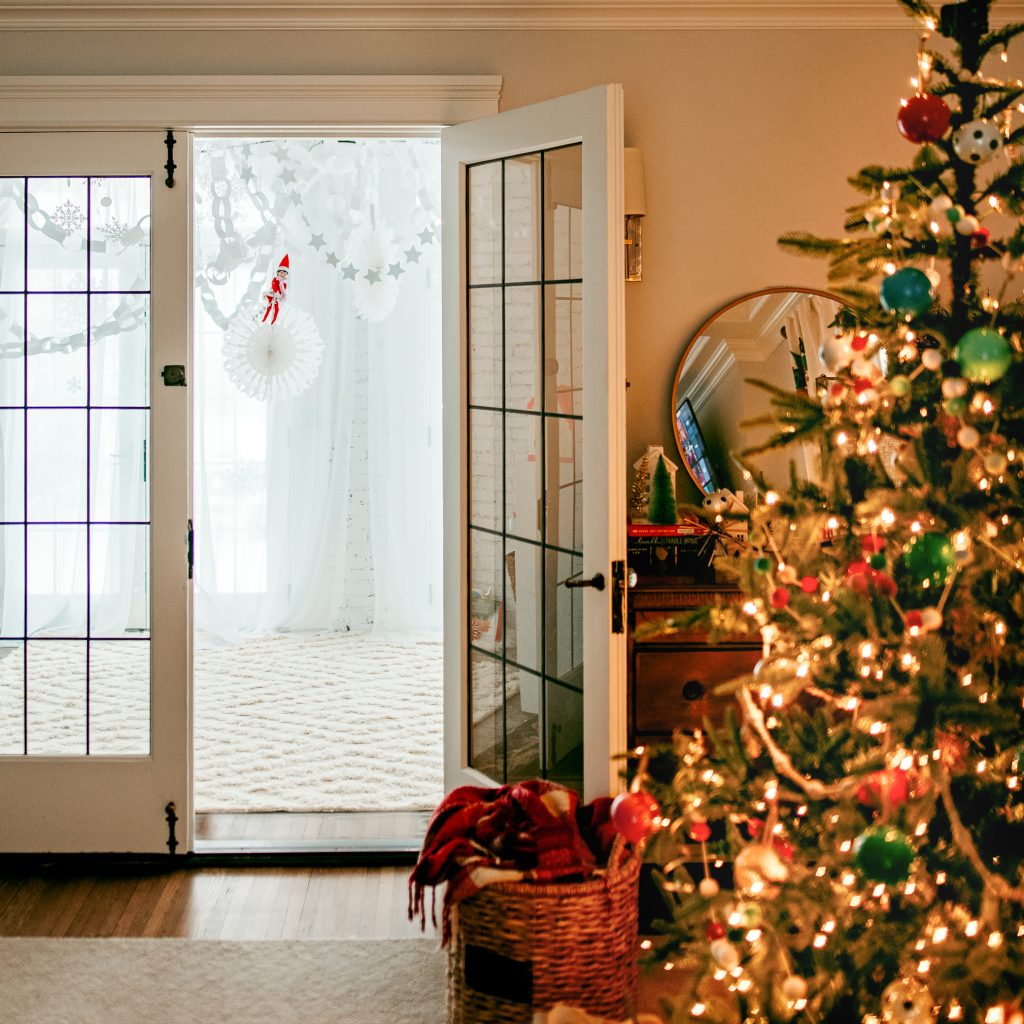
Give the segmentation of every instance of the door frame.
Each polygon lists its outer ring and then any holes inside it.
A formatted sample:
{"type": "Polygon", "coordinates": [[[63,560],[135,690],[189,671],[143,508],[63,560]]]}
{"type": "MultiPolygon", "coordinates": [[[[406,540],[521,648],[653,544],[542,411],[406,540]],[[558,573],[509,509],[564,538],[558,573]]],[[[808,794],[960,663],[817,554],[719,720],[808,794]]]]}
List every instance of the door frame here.
{"type": "MultiPolygon", "coordinates": [[[[436,135],[445,126],[497,113],[502,82],[501,76],[0,76],[0,133],[121,132],[168,130],[181,133],[174,151],[176,186],[191,189],[191,142],[196,135],[285,135],[302,136],[338,133],[355,136],[436,135]]],[[[188,597],[187,662],[187,694],[188,718],[184,739],[189,770],[187,808],[178,808],[178,837],[181,851],[192,852],[195,844],[195,818],[192,797],[194,711],[192,663],[191,590],[188,597]]],[[[191,376],[194,348],[191,291],[179,305],[187,333],[186,380],[191,376]]],[[[192,264],[191,210],[189,206],[187,237],[189,281],[192,264]]],[[[173,538],[153,538],[150,566],[158,543],[173,544],[173,538]]],[[[188,455],[189,507],[191,512],[191,446],[188,455]]],[[[191,432],[191,399],[185,429],[191,432]]],[[[184,520],[181,525],[183,537],[188,525],[184,520]]]]}
{"type": "MultiPolygon", "coordinates": [[[[584,449],[583,477],[600,493],[596,506],[585,504],[584,576],[599,572],[610,578],[610,562],[625,559],[626,488],[620,478],[626,467],[625,391],[614,395],[610,389],[625,382],[625,340],[623,218],[623,91],[621,85],[604,85],[501,113],[473,126],[475,144],[509,156],[537,149],[537,118],[545,119],[545,149],[580,142],[603,149],[599,159],[583,162],[583,207],[607,210],[599,232],[583,247],[583,337],[607,333],[607,361],[586,361],[583,421],[597,422],[599,409],[607,421],[607,451],[599,445],[584,449]]],[[[467,528],[469,439],[466,400],[469,366],[464,298],[467,276],[463,247],[466,202],[465,163],[446,153],[442,142],[443,411],[444,451],[444,554],[445,730],[458,729],[457,742],[445,742],[445,788],[457,783],[491,786],[494,781],[469,766],[470,740],[465,698],[468,676],[469,629],[467,571],[469,557],[467,528]]],[[[584,632],[585,661],[600,678],[607,669],[607,684],[583,693],[583,796],[586,801],[621,789],[619,764],[612,757],[626,751],[626,634],[612,634],[609,623],[614,584],[604,591],[585,591],[584,632]]]]}

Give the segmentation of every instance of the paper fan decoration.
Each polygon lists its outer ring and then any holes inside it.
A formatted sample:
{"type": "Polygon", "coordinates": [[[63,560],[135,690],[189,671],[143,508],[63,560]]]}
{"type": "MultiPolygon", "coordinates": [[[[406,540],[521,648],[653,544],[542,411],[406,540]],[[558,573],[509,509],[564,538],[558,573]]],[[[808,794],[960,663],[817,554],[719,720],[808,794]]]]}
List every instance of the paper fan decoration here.
{"type": "Polygon", "coordinates": [[[396,303],[399,290],[398,282],[391,269],[400,264],[402,254],[395,243],[392,231],[386,227],[364,223],[354,229],[345,245],[345,258],[356,270],[354,302],[358,317],[371,321],[381,321],[391,313],[396,303]]]}
{"type": "Polygon", "coordinates": [[[223,350],[224,366],[229,379],[246,395],[261,401],[273,402],[298,396],[310,387],[318,375],[322,359],[324,344],[310,315],[293,307],[279,317],[276,323],[263,322],[249,314],[237,316],[226,331],[223,350]]]}

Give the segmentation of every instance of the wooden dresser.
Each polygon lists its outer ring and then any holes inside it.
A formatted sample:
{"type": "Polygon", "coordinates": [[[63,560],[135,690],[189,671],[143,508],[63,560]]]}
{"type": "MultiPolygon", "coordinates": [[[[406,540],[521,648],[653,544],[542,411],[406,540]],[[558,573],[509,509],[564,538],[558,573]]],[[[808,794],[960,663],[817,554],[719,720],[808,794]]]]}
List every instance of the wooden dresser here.
{"type": "Polygon", "coordinates": [[[712,695],[716,686],[750,671],[761,656],[761,644],[747,638],[710,645],[702,631],[688,631],[634,640],[636,625],[654,621],[725,598],[739,600],[740,592],[732,585],[696,582],[678,577],[641,577],[629,593],[628,663],[629,745],[668,739],[675,728],[692,731],[703,727],[705,717],[720,723],[733,697],[712,695]]]}

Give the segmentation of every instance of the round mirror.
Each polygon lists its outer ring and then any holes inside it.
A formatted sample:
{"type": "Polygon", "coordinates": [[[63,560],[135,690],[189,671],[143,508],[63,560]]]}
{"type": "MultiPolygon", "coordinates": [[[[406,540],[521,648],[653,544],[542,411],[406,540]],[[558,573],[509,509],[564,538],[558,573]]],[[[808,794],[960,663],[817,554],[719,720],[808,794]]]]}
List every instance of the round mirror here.
{"type": "MultiPolygon", "coordinates": [[[[743,429],[740,424],[772,412],[768,393],[746,382],[751,378],[785,389],[797,389],[816,395],[815,380],[829,373],[820,357],[821,343],[835,332],[832,326],[843,302],[828,293],[809,289],[772,288],[741,297],[715,312],[686,344],[675,378],[672,401],[673,428],[684,466],[704,496],[726,487],[738,494],[743,490],[742,471],[731,455],[754,445],[767,434],[743,429]]],[[[797,472],[813,479],[814,453],[802,446],[760,454],[755,462],[769,481],[787,482],[791,462],[796,462],[797,472]]]]}

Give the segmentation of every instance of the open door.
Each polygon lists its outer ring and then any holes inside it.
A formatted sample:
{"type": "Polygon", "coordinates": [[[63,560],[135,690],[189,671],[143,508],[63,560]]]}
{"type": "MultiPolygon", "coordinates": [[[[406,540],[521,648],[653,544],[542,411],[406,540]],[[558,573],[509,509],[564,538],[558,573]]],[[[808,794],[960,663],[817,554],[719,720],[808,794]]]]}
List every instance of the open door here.
{"type": "Polygon", "coordinates": [[[616,789],[617,769],[611,758],[626,749],[625,640],[623,629],[625,534],[625,431],[622,89],[608,85],[447,129],[443,132],[445,585],[445,776],[447,789],[463,783],[493,785],[541,776],[577,788],[587,800],[616,789]]]}
{"type": "Polygon", "coordinates": [[[188,671],[188,392],[186,388],[190,293],[187,269],[190,176],[187,145],[178,144],[175,188],[165,187],[167,152],[162,133],[0,134],[0,681],[0,852],[167,852],[175,815],[180,849],[190,844],[188,671]]]}

